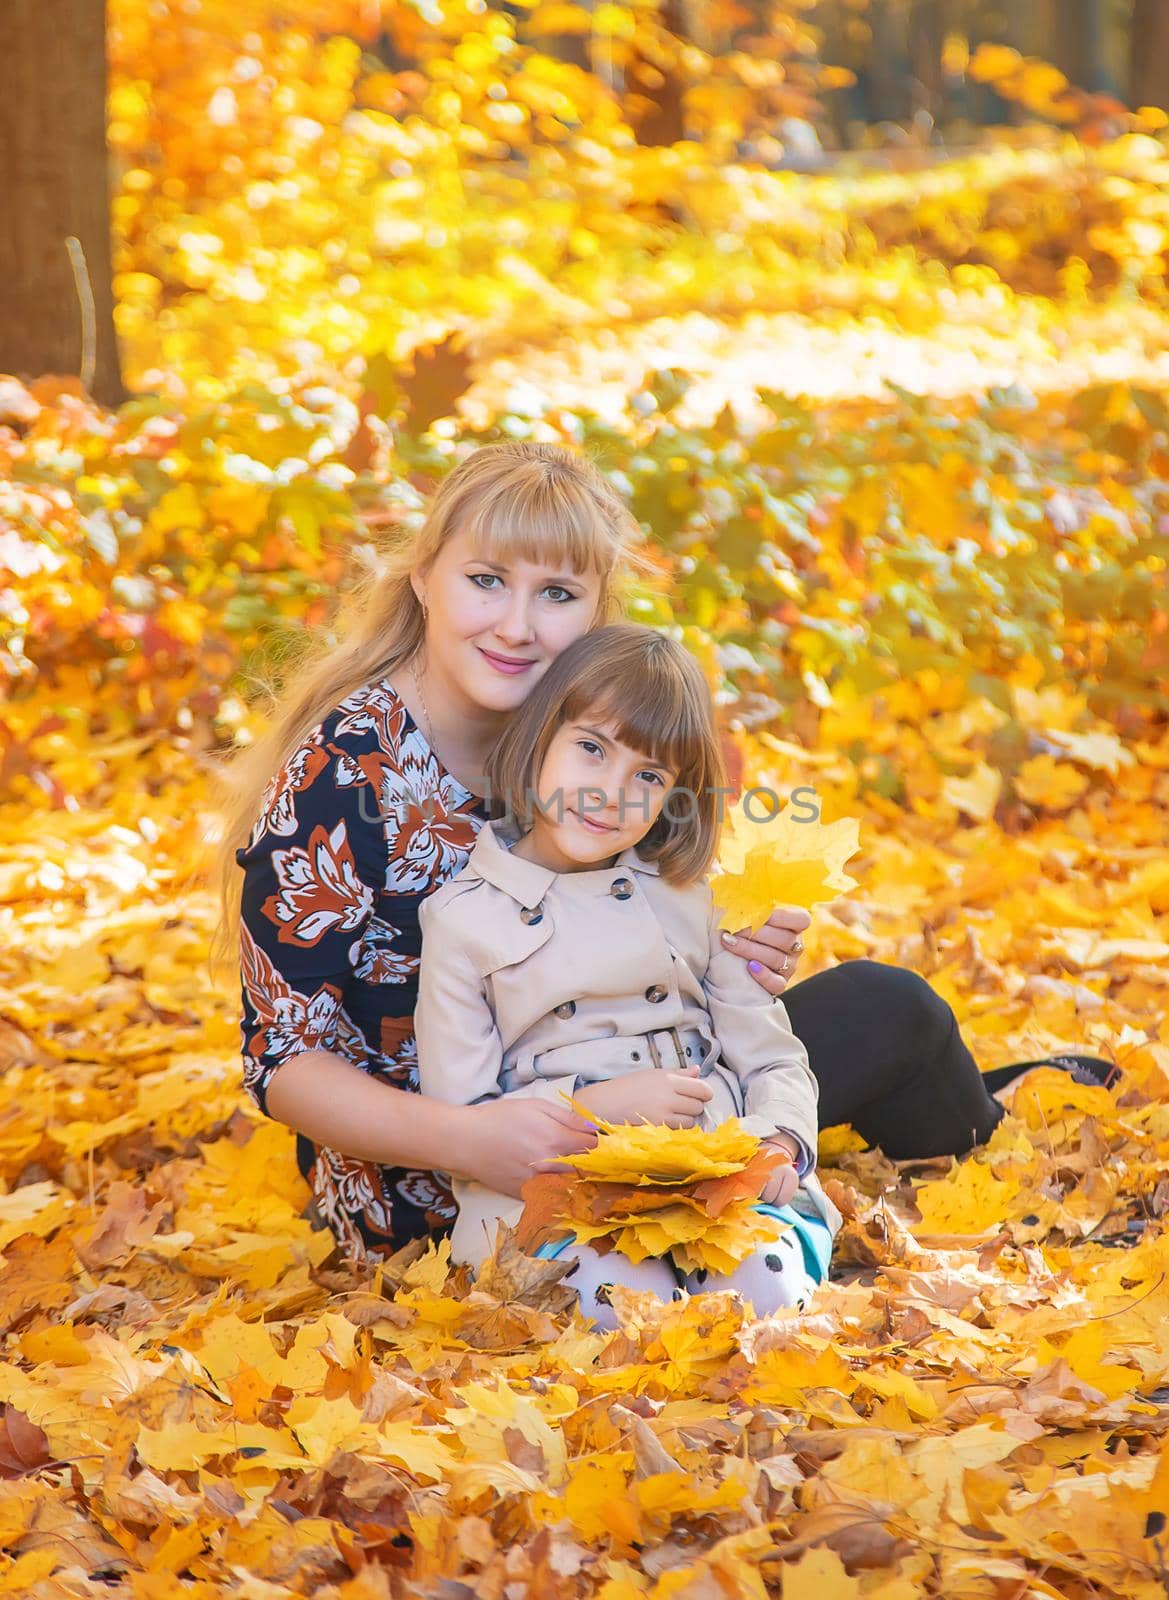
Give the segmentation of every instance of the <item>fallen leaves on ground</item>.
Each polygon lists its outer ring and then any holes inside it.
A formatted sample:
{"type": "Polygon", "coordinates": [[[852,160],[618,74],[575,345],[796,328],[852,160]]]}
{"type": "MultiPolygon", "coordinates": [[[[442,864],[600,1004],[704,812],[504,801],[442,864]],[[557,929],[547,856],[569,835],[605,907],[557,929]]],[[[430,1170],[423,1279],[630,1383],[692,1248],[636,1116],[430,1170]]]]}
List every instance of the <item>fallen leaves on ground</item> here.
{"type": "MultiPolygon", "coordinates": [[[[326,1597],[431,1594],[649,1597],[878,1596],[1124,1595],[1150,1600],[1164,1593],[1169,1417],[1169,1117],[1166,1048],[1141,1029],[1155,977],[1132,916],[1165,891],[1152,860],[1114,840],[1085,861],[1074,897],[1043,875],[1055,842],[960,832],[930,844],[928,820],[862,817],[875,904],[842,898],[809,929],[812,968],[859,953],[886,960],[927,952],[985,1064],[1061,1045],[1113,1049],[1125,1071],[1115,1090],[1080,1087],[1051,1069],[1023,1083],[990,1143],[965,1159],[896,1164],[829,1131],[821,1171],[852,1199],[831,1281],[808,1314],[756,1319],[735,1297],[711,1294],[672,1304],[618,1291],[619,1332],[592,1332],[558,1261],[535,1261],[506,1237],[476,1283],[439,1247],[414,1244],[375,1268],[347,1267],[312,1221],[289,1130],[258,1118],[239,1092],[234,994],[209,982],[203,963],[213,904],[189,877],[208,803],[195,763],[173,750],[155,766],[129,753],[110,759],[116,802],[75,813],[12,806],[2,847],[3,973],[0,1241],[0,1518],[6,1525],[0,1593],[103,1593],[119,1575],[141,1596],[223,1592],[249,1584],[326,1597]],[[1072,979],[1043,978],[1072,914],[1106,952],[1105,968],[1069,964],[1102,1006],[1077,1010],[1072,979]],[[987,851],[1004,881],[978,920],[987,851]]],[[[775,753],[748,740],[749,777],[775,753]]]]}

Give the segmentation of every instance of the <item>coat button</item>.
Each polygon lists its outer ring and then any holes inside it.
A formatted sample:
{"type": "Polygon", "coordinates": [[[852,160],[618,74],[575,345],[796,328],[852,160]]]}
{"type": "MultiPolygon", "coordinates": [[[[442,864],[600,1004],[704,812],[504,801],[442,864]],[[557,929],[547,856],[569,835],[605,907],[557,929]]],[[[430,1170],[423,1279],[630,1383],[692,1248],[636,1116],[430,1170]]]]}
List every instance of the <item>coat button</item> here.
{"type": "Polygon", "coordinates": [[[569,1000],[554,1007],[554,1013],[558,1018],[565,1019],[571,1018],[575,1014],[576,1006],[575,1001],[569,1000]]]}
{"type": "Polygon", "coordinates": [[[610,893],[620,900],[627,900],[633,893],[633,884],[628,878],[618,878],[612,883],[610,893]]]}
{"type": "Polygon", "coordinates": [[[543,914],[542,909],[542,903],[533,908],[525,907],[520,910],[520,920],[527,925],[533,925],[539,923],[542,919],[543,914]]]}
{"type": "Polygon", "coordinates": [[[644,996],[646,1000],[652,1003],[659,1003],[663,1001],[667,998],[668,992],[667,988],[661,985],[654,985],[647,989],[644,996]]]}

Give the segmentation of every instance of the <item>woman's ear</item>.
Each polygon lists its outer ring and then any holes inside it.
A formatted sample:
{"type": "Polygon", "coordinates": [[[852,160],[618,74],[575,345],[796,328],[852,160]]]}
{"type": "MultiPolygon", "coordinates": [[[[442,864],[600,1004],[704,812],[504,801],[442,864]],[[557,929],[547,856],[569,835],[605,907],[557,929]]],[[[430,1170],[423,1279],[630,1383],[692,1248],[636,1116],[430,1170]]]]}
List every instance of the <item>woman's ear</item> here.
{"type": "Polygon", "coordinates": [[[409,576],[411,586],[422,611],[425,617],[427,605],[425,595],[425,579],[416,571],[412,571],[409,576]]]}

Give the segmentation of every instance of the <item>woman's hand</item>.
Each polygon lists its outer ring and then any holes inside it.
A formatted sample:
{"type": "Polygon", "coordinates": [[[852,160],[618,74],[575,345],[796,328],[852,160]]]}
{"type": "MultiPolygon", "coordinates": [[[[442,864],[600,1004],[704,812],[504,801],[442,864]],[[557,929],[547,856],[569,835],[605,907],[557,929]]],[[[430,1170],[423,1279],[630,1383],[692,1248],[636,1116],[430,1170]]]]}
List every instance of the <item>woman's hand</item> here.
{"type": "Polygon", "coordinates": [[[577,1154],[592,1148],[597,1138],[596,1128],[569,1108],[545,1100],[516,1097],[499,1097],[464,1108],[473,1119],[465,1150],[452,1157],[458,1172],[504,1194],[520,1199],[521,1186],[538,1171],[565,1172],[567,1168],[551,1159],[558,1155],[577,1154]]]}
{"type": "Polygon", "coordinates": [[[799,1188],[799,1178],[796,1171],[791,1146],[780,1137],[761,1140],[762,1148],[778,1150],[787,1158],[784,1164],[777,1167],[769,1177],[760,1195],[760,1201],[779,1206],[789,1204],[799,1188]]]}
{"type": "Polygon", "coordinates": [[[692,1126],[700,1120],[704,1103],[713,1097],[713,1089],[699,1077],[700,1066],[694,1064],[682,1070],[645,1069],[590,1084],[578,1090],[575,1097],[606,1120],[621,1123],[645,1122],[677,1128],[692,1126]]]}
{"type": "Polygon", "coordinates": [[[725,947],[734,954],[743,956],[753,977],[771,995],[780,997],[792,979],[803,944],[801,934],[810,926],[811,916],[803,907],[782,906],[774,909],[767,921],[754,934],[750,928],[741,929],[735,936],[723,935],[725,947]]]}

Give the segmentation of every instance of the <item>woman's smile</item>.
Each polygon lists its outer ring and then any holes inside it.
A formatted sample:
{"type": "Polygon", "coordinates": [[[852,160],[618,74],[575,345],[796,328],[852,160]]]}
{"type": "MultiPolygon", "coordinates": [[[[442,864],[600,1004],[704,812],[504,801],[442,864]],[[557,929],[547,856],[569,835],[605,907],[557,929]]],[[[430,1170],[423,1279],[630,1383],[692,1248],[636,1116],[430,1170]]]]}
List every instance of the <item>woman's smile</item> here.
{"type": "Polygon", "coordinates": [[[534,658],[515,658],[496,654],[487,650],[483,647],[478,647],[481,653],[493,668],[510,676],[519,675],[536,664],[534,658]]]}

